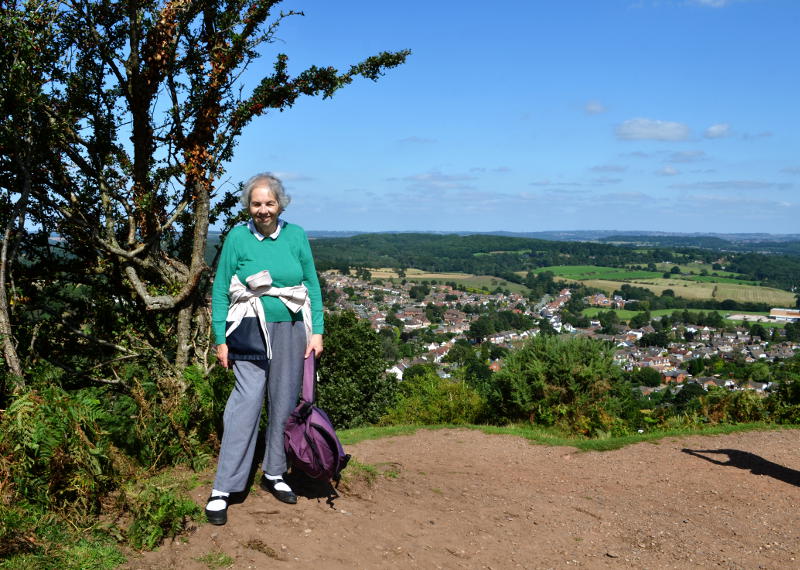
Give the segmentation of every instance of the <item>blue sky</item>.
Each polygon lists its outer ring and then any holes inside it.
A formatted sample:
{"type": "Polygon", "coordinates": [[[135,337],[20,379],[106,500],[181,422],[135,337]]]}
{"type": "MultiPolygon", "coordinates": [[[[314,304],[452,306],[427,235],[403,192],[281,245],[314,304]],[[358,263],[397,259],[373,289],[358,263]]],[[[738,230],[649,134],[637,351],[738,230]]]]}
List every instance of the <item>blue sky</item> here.
{"type": "Polygon", "coordinates": [[[310,230],[435,231],[655,230],[659,231],[800,233],[800,81],[798,74],[800,2],[789,0],[512,0],[492,2],[438,0],[370,1],[289,0],[281,8],[303,10],[306,16],[287,19],[250,74],[268,71],[277,52],[287,53],[293,74],[310,65],[345,67],[382,50],[412,49],[407,62],[375,83],[360,79],[328,100],[305,98],[288,111],[262,116],[249,126],[228,169],[227,184],[234,184],[258,171],[274,171],[282,177],[293,200],[283,217],[310,230]]]}

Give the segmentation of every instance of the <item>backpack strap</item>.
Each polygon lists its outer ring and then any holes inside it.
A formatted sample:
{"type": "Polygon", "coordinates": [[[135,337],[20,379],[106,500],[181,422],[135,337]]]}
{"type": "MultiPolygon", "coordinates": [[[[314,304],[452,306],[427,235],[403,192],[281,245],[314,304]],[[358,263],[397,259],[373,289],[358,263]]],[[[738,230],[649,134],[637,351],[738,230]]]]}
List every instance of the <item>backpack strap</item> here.
{"type": "Polygon", "coordinates": [[[302,392],[302,399],[309,404],[314,403],[316,372],[316,364],[315,351],[314,351],[304,360],[304,368],[302,392]]]}

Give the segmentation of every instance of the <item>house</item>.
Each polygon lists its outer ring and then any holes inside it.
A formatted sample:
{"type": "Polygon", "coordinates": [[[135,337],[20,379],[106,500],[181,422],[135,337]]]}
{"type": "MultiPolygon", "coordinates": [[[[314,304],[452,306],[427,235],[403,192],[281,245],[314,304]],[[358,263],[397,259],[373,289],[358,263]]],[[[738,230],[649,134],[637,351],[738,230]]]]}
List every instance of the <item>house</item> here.
{"type": "Polygon", "coordinates": [[[671,383],[682,384],[687,378],[688,372],[685,370],[675,369],[677,370],[667,370],[661,371],[661,380],[663,384],[671,383]]]}
{"type": "Polygon", "coordinates": [[[782,322],[800,322],[800,309],[772,308],[769,315],[770,319],[782,322]]]}

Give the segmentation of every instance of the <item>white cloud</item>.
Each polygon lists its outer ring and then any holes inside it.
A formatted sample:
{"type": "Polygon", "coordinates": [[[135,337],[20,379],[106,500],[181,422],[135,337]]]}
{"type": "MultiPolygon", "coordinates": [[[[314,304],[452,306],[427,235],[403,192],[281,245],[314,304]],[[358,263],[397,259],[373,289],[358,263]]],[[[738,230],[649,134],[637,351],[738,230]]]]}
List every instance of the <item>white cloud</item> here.
{"type": "Polygon", "coordinates": [[[475,188],[465,182],[476,180],[476,177],[462,174],[445,174],[438,171],[432,171],[430,172],[417,174],[405,177],[401,180],[411,182],[411,188],[423,191],[436,190],[469,189],[475,188]]]}
{"type": "Polygon", "coordinates": [[[705,138],[723,138],[731,135],[730,125],[726,123],[721,123],[719,124],[714,124],[707,128],[704,134],[705,138]]]}
{"type": "Polygon", "coordinates": [[[794,185],[787,183],[779,183],[756,180],[727,180],[725,181],[710,181],[671,185],[669,188],[695,190],[785,190],[791,189],[794,185]]]}
{"type": "Polygon", "coordinates": [[[500,166],[489,169],[491,168],[483,167],[473,167],[469,169],[469,172],[478,173],[487,173],[487,172],[500,174],[501,173],[506,173],[511,172],[510,168],[506,166],[500,166]]]}
{"type": "Polygon", "coordinates": [[[700,150],[696,150],[694,151],[685,151],[673,152],[669,157],[669,162],[685,163],[702,161],[708,158],[705,152],[700,150]]]}
{"type": "Polygon", "coordinates": [[[754,140],[762,138],[767,138],[773,136],[773,133],[769,131],[764,131],[757,133],[744,133],[741,137],[745,140],[754,140]]]}
{"type": "Polygon", "coordinates": [[[311,181],[315,179],[302,173],[290,172],[283,172],[277,171],[272,173],[284,182],[311,181]]]}
{"type": "Polygon", "coordinates": [[[692,5],[693,4],[715,8],[719,8],[724,7],[730,3],[730,0],[691,0],[692,5]]]}
{"type": "Polygon", "coordinates": [[[625,121],[616,127],[616,134],[619,139],[626,140],[647,140],[670,141],[680,141],[688,139],[690,135],[690,130],[688,126],[682,123],[665,121],[642,118],[636,118],[625,121]]]}
{"type": "Polygon", "coordinates": [[[597,178],[590,180],[594,184],[602,185],[609,184],[616,184],[623,181],[621,178],[600,177],[602,178],[597,178]]]}
{"type": "Polygon", "coordinates": [[[607,108],[600,102],[595,100],[591,100],[586,103],[584,107],[584,111],[588,114],[593,115],[597,114],[601,114],[607,111],[607,108]]]}
{"type": "Polygon", "coordinates": [[[532,182],[529,184],[533,186],[544,187],[577,187],[583,185],[578,182],[557,182],[546,179],[532,182]]]}
{"type": "Polygon", "coordinates": [[[656,172],[657,175],[662,176],[674,176],[680,174],[680,171],[673,166],[667,165],[661,169],[656,172]]]}
{"type": "Polygon", "coordinates": [[[592,171],[597,172],[623,172],[627,170],[626,166],[610,164],[604,164],[602,165],[597,165],[591,168],[592,171]]]}
{"type": "Polygon", "coordinates": [[[800,174],[800,167],[788,167],[781,169],[781,171],[780,172],[788,174],[792,174],[796,175],[800,174]]]}
{"type": "Polygon", "coordinates": [[[639,203],[648,203],[652,202],[652,198],[641,192],[618,192],[616,193],[611,193],[605,194],[599,197],[603,202],[608,202],[639,203]]]}

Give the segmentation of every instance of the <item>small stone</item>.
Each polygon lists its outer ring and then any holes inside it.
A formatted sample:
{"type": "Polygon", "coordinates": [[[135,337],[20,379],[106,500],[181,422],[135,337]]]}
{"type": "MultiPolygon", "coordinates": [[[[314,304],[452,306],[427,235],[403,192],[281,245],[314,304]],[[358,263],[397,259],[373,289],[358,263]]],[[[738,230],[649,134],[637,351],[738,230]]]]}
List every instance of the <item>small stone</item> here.
{"type": "Polygon", "coordinates": [[[606,553],[606,556],[610,558],[619,558],[619,554],[610,551],[606,553]]]}

